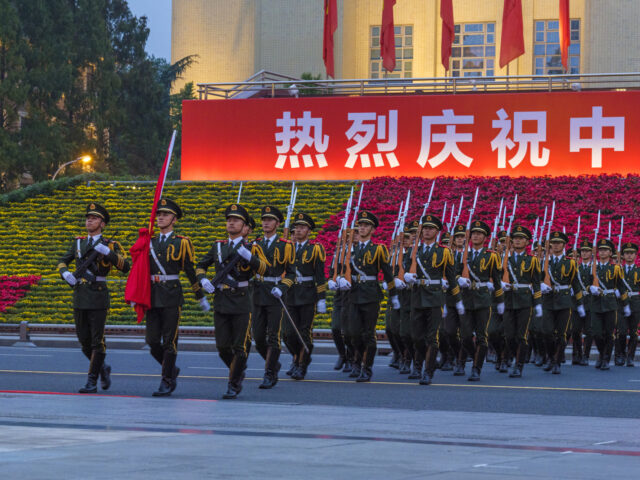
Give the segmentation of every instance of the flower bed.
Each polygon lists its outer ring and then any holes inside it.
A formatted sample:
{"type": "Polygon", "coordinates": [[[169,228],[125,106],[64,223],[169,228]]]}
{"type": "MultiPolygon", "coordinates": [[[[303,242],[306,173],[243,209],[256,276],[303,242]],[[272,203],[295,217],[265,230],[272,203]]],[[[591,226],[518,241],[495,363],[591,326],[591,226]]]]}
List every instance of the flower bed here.
{"type": "Polygon", "coordinates": [[[4,312],[27,294],[29,288],[40,280],[41,276],[32,276],[22,277],[1,275],[0,278],[0,313],[4,312]]]}

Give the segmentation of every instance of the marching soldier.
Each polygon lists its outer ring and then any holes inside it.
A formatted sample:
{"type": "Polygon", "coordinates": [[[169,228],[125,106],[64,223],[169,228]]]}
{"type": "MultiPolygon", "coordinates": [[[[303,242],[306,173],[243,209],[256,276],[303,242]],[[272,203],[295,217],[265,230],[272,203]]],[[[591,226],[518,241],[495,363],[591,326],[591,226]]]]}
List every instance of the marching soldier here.
{"type": "Polygon", "coordinates": [[[190,239],[173,233],[176,223],[184,215],[178,204],[168,198],[162,198],[158,203],[156,214],[156,222],[160,234],[152,238],[150,246],[151,307],[146,313],[146,342],[149,346],[151,355],[162,366],[162,378],[158,390],[153,392],[152,396],[168,396],[175,390],[180,369],[176,366],[179,322],[184,298],[179,276],[180,271],[185,272],[195,295],[204,311],[208,311],[210,307],[196,278],[194,266],[194,248],[190,239]]]}
{"type": "Polygon", "coordinates": [[[550,253],[548,269],[544,274],[549,276],[551,286],[541,282],[541,290],[543,294],[543,321],[542,330],[545,346],[549,359],[549,364],[544,367],[544,371],[550,371],[554,374],[560,374],[560,365],[562,361],[562,355],[566,347],[566,333],[570,323],[573,301],[572,297],[575,297],[577,312],[581,318],[587,317],[583,304],[583,295],[576,264],[574,260],[564,255],[564,250],[569,238],[562,232],[556,231],[550,233],[550,253]]]}
{"type": "Polygon", "coordinates": [[[311,362],[311,354],[313,350],[313,322],[316,311],[320,313],[326,313],[326,295],[327,285],[324,272],[326,256],[325,251],[320,243],[310,243],[309,238],[311,231],[315,229],[315,223],[311,217],[305,213],[298,213],[293,221],[295,254],[294,270],[295,282],[289,291],[286,300],[287,308],[304,343],[302,344],[289,319],[285,324],[285,343],[294,358],[294,368],[290,377],[296,380],[302,380],[306,377],[308,367],[311,362]]]}
{"type": "Polygon", "coordinates": [[[207,293],[214,293],[214,324],[217,347],[220,357],[229,369],[229,379],[227,391],[223,395],[223,399],[236,399],[242,389],[248,353],[247,344],[250,337],[251,311],[252,304],[248,289],[249,281],[253,274],[264,275],[267,267],[266,262],[248,248],[242,236],[244,228],[250,221],[250,217],[243,205],[233,204],[225,208],[226,228],[228,239],[217,241],[196,266],[197,279],[207,293]],[[207,269],[214,264],[217,275],[225,274],[221,282],[215,287],[206,277],[207,269]]]}
{"type": "Polygon", "coordinates": [[[285,239],[278,238],[277,233],[278,226],[284,221],[283,215],[279,209],[273,206],[264,206],[261,211],[263,238],[256,242],[256,247],[260,249],[262,258],[268,266],[264,274],[255,276],[253,299],[254,305],[252,323],[253,336],[257,351],[265,361],[265,370],[263,382],[258,388],[269,389],[275,386],[278,381],[278,375],[281,365],[279,361],[281,346],[280,337],[283,312],[282,305],[279,298],[284,298],[292,284],[295,277],[295,253],[292,243],[285,239]]]}
{"type": "MultiPolygon", "coordinates": [[[[401,363],[404,363],[403,357],[405,352],[405,348],[400,334],[401,314],[401,309],[395,309],[391,308],[391,299],[389,296],[385,313],[385,328],[388,339],[393,352],[391,361],[389,366],[400,370],[401,363]]],[[[405,226],[402,235],[402,239],[397,248],[403,250],[403,264],[407,244],[409,243],[411,235],[408,231],[407,226],[405,226]]],[[[397,262],[392,265],[394,278],[399,276],[400,266],[397,262]]],[[[391,251],[392,261],[395,257],[399,261],[399,252],[391,251]]],[[[402,294],[404,289],[401,289],[398,294],[400,302],[402,306],[402,294]]],[[[383,289],[388,290],[387,285],[383,283],[383,289]]]]}
{"type": "Polygon", "coordinates": [[[100,376],[102,390],[107,390],[111,384],[111,367],[105,363],[106,349],[104,334],[107,313],[110,306],[110,296],[106,281],[107,276],[113,267],[125,273],[129,272],[130,266],[124,251],[117,241],[102,239],[102,233],[110,219],[109,212],[102,206],[96,203],[92,203],[87,206],[85,216],[85,227],[87,231],[87,237],[76,237],[66,254],[60,259],[57,268],[62,278],[73,288],[74,318],[77,336],[83,352],[90,362],[86,385],[79,389],[79,393],[97,393],[97,380],[100,376]],[[69,271],[69,264],[75,260],[76,264],[76,275],[69,271]]]}
{"type": "MultiPolygon", "coordinates": [[[[332,338],[338,352],[338,358],[334,366],[334,370],[342,370],[348,361],[345,343],[343,334],[342,317],[342,311],[344,292],[337,289],[337,282],[335,282],[331,279],[328,280],[328,289],[334,291],[333,306],[331,314],[331,328],[332,338]]],[[[333,274],[333,268],[330,272],[331,277],[333,274]]]]}
{"type": "MultiPolygon", "coordinates": [[[[399,300],[401,305],[400,312],[400,320],[399,333],[403,348],[403,350],[399,372],[401,374],[410,374],[411,370],[412,362],[414,362],[415,356],[414,343],[411,336],[411,288],[403,288],[399,290],[399,300]]],[[[405,226],[405,235],[403,241],[404,252],[403,253],[403,265],[405,272],[410,270],[411,262],[411,251],[419,225],[419,221],[413,221],[405,226]]]]}
{"type": "Polygon", "coordinates": [[[591,304],[592,297],[588,287],[593,284],[592,267],[592,256],[593,244],[587,240],[583,240],[580,245],[579,250],[581,261],[577,268],[577,277],[583,297],[583,306],[585,313],[584,317],[578,316],[572,319],[572,344],[573,348],[572,359],[572,365],[576,365],[587,366],[589,358],[591,346],[593,341],[591,323],[591,304]],[[583,332],[584,334],[584,349],[583,346],[583,332]]]}
{"type": "Polygon", "coordinates": [[[487,334],[493,300],[494,295],[498,302],[497,309],[498,314],[504,314],[504,298],[501,286],[501,279],[502,269],[500,260],[496,253],[489,250],[484,247],[486,239],[490,234],[490,227],[483,221],[477,220],[472,222],[470,238],[471,248],[468,254],[467,262],[470,278],[458,276],[458,284],[461,288],[465,312],[461,319],[462,347],[459,361],[463,371],[467,356],[473,354],[473,365],[469,381],[479,381],[482,367],[488,347],[487,334]]]}
{"type": "Polygon", "coordinates": [[[507,346],[511,356],[515,356],[515,362],[508,377],[515,378],[521,377],[528,350],[527,340],[529,323],[533,313],[538,318],[542,317],[542,312],[540,284],[540,264],[537,257],[527,254],[525,250],[528,244],[532,239],[532,234],[525,226],[516,225],[511,235],[514,252],[505,259],[503,268],[508,270],[509,282],[503,282],[502,285],[505,296],[504,328],[507,346]]]}
{"type": "Polygon", "coordinates": [[[389,263],[390,257],[388,249],[383,244],[374,244],[371,240],[371,236],[379,225],[379,221],[373,213],[363,210],[358,213],[357,220],[359,235],[359,242],[354,244],[353,252],[351,258],[351,266],[353,270],[352,283],[342,276],[339,281],[339,288],[350,289],[351,311],[350,331],[349,335],[354,346],[355,354],[354,364],[358,366],[359,372],[356,382],[369,382],[372,375],[372,368],[377,350],[376,337],[376,326],[382,294],[378,280],[378,274],[382,271],[384,280],[388,286],[388,292],[393,308],[400,309],[400,304],[395,288],[405,284],[394,277],[389,263]]]}
{"type": "Polygon", "coordinates": [[[595,342],[599,353],[599,357],[595,365],[597,369],[608,370],[614,343],[614,332],[616,325],[618,304],[617,297],[619,293],[623,308],[624,316],[631,316],[626,286],[623,281],[624,273],[620,265],[615,265],[610,262],[614,247],[613,243],[607,239],[601,239],[597,243],[599,261],[596,266],[596,274],[600,286],[591,285],[590,289],[592,296],[592,326],[595,342]]]}
{"type": "Polygon", "coordinates": [[[618,330],[618,340],[621,345],[620,349],[623,351],[626,343],[626,336],[629,335],[628,345],[626,359],[626,367],[633,367],[636,348],[638,340],[637,330],[640,317],[640,270],[636,264],[636,259],[638,251],[638,245],[632,242],[628,242],[623,245],[624,271],[624,281],[627,292],[631,314],[628,318],[623,316],[619,321],[618,330]]]}
{"type": "Polygon", "coordinates": [[[422,386],[431,384],[436,367],[436,358],[439,346],[437,331],[442,321],[443,308],[445,304],[445,294],[443,290],[443,279],[448,282],[451,294],[456,300],[456,309],[460,315],[464,315],[464,308],[460,295],[460,290],[455,277],[453,256],[450,250],[437,244],[436,240],[438,231],[442,229],[442,221],[433,215],[427,214],[424,218],[421,231],[421,242],[415,255],[417,268],[416,273],[405,272],[405,281],[412,286],[412,302],[411,319],[417,368],[422,372],[422,362],[426,363],[419,382],[422,386]]]}
{"type": "MultiPolygon", "coordinates": [[[[508,357],[504,332],[504,311],[500,314],[497,312],[499,303],[504,303],[504,296],[499,299],[494,295],[489,324],[488,329],[488,340],[489,350],[487,356],[487,361],[489,361],[489,354],[495,352],[495,369],[501,373],[508,373],[510,359],[508,357]]],[[[496,253],[501,260],[503,257],[506,240],[506,232],[501,230],[498,234],[498,241],[496,245],[496,253]]]]}
{"type": "MultiPolygon", "coordinates": [[[[445,316],[445,332],[454,355],[455,363],[454,376],[464,376],[464,362],[466,362],[466,353],[462,351],[462,347],[460,338],[461,326],[461,318],[455,306],[457,301],[456,297],[446,290],[445,316]]],[[[454,262],[454,272],[457,279],[462,274],[463,266],[462,262],[466,232],[466,227],[463,225],[456,225],[453,232],[452,251],[454,262]]]]}

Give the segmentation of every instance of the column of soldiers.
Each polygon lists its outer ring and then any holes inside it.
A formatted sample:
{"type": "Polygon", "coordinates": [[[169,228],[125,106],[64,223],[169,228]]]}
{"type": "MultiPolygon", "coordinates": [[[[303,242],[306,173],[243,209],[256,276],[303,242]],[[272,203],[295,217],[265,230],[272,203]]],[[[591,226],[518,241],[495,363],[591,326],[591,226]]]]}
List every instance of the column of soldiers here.
{"type": "MultiPolygon", "coordinates": [[[[161,383],[153,396],[169,396],[177,387],[178,328],[184,299],[179,274],[184,272],[203,311],[213,310],[217,352],[229,370],[227,389],[222,398],[235,398],[241,393],[252,339],[265,364],[261,389],[272,389],[278,382],[282,342],[293,358],[287,374],[294,380],[306,379],[313,349],[313,321],[316,313],[326,313],[326,288],[335,292],[331,322],[332,334],[339,355],[335,367],[359,382],[370,382],[377,349],[377,323],[384,294],[379,279],[388,295],[386,327],[393,354],[390,366],[424,386],[432,383],[436,368],[464,377],[467,362],[472,361],[468,381],[478,381],[490,348],[498,371],[518,379],[529,360],[553,374],[560,374],[568,338],[573,340],[573,365],[588,365],[592,342],[598,350],[596,369],[608,370],[613,354],[615,364],[633,367],[640,313],[640,269],[636,265],[638,245],[624,242],[618,263],[611,262],[616,247],[608,238],[598,241],[593,259],[593,245],[588,240],[581,241],[578,252],[567,253],[568,235],[559,231],[550,232],[549,249],[543,262],[540,250],[531,249],[532,232],[522,225],[515,225],[509,235],[501,230],[495,248],[486,247],[492,229],[481,219],[472,220],[469,233],[461,224],[439,243],[443,222],[435,215],[426,213],[421,220],[407,223],[395,251],[371,240],[380,222],[370,210],[358,212],[353,239],[331,266],[329,283],[325,278],[325,248],[308,239],[316,224],[304,211],[294,215],[292,240],[278,236],[284,214],[273,204],[261,208],[262,237],[250,242],[247,238],[257,225],[242,204],[231,204],[224,210],[227,237],[213,242],[209,251],[197,263],[191,239],[173,232],[183,213],[178,203],[163,197],[158,203],[156,222],[159,234],[151,239],[150,250],[151,307],[146,313],[146,338],[152,357],[161,365],[161,383]],[[210,267],[216,271],[214,279],[206,276],[210,267]],[[213,295],[213,306],[209,305],[206,295],[213,295]]],[[[96,394],[99,379],[103,390],[111,386],[111,368],[106,362],[104,333],[110,299],[106,279],[113,267],[125,273],[131,268],[121,245],[101,235],[111,218],[107,209],[93,201],[85,210],[86,236],[76,238],[58,264],[60,275],[74,289],[74,320],[81,349],[90,362],[86,384],[78,391],[96,394]],[[68,270],[71,262],[76,261],[75,272],[68,270]]]]}

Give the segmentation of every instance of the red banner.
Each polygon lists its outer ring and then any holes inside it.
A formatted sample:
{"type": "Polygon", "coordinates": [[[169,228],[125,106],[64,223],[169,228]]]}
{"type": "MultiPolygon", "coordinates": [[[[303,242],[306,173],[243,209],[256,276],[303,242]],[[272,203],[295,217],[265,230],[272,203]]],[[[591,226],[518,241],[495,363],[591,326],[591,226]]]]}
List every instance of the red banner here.
{"type": "Polygon", "coordinates": [[[393,96],[379,97],[331,97],[184,101],[183,118],[181,176],[183,180],[325,180],[366,179],[378,176],[523,176],[640,173],[640,136],[633,132],[640,132],[640,92],[569,92],[393,96]]]}

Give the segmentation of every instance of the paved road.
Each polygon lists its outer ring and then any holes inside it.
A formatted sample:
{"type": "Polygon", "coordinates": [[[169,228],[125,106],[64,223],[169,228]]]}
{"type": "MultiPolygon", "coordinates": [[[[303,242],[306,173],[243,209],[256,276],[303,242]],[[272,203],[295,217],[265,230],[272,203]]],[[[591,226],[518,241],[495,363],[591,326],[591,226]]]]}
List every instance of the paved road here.
{"type": "Polygon", "coordinates": [[[181,352],[178,363],[182,369],[178,388],[171,398],[155,399],[149,396],[159,383],[159,369],[146,351],[110,350],[108,358],[114,368],[113,387],[103,395],[75,395],[77,388],[85,382],[87,362],[77,349],[0,347],[0,478],[144,478],[179,475],[183,478],[294,478],[475,479],[516,478],[601,479],[606,475],[632,477],[640,466],[640,368],[616,367],[605,373],[590,367],[564,366],[562,375],[554,376],[528,365],[523,379],[510,379],[487,366],[480,385],[437,371],[434,385],[422,387],[387,367],[388,358],[378,356],[371,384],[357,384],[332,369],[335,356],[315,355],[307,381],[296,382],[284,377],[273,391],[258,390],[263,365],[258,356],[253,354],[240,400],[218,401],[226,385],[226,369],[215,353],[181,352]]]}

